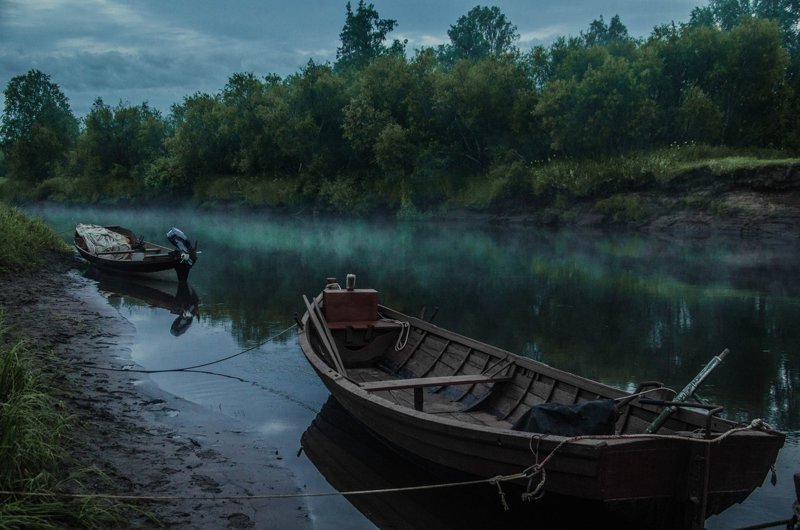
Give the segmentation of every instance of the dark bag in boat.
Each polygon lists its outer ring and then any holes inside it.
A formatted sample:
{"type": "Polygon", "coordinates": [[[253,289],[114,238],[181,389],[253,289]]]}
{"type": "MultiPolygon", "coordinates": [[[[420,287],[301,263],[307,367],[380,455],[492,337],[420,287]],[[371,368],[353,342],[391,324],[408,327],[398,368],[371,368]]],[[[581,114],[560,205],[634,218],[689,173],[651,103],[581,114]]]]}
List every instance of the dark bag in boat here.
{"type": "Polygon", "coordinates": [[[534,406],[516,421],[512,427],[513,430],[562,436],[601,435],[609,435],[615,433],[616,413],[613,399],[601,399],[570,405],[547,403],[534,406]]]}

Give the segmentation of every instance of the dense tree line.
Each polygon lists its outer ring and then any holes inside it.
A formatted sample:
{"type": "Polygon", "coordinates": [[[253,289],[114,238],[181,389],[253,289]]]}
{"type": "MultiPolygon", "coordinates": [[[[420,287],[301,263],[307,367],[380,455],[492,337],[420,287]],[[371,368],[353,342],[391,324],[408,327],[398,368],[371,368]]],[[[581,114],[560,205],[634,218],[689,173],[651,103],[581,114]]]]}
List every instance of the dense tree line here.
{"type": "Polygon", "coordinates": [[[525,180],[536,165],[555,157],[591,158],[657,148],[687,142],[738,147],[769,147],[796,150],[800,145],[800,27],[800,4],[795,0],[713,0],[692,12],[688,23],[657,26],[646,39],[633,39],[619,17],[595,20],[578,36],[558,38],[551,46],[517,49],[518,30],[497,7],[475,7],[449,27],[449,44],[408,52],[405,42],[387,40],[398,22],[381,18],[373,5],[361,0],[354,9],[349,3],[334,64],[310,62],[287,78],[235,73],[218,93],[188,95],[165,116],[146,104],[111,107],[98,98],[80,126],[58,86],[44,73],[34,70],[12,79],[5,91],[6,104],[0,128],[3,158],[0,169],[13,179],[37,182],[53,177],[128,180],[153,194],[191,194],[200,185],[225,178],[278,186],[284,192],[264,191],[273,203],[308,201],[346,211],[435,205],[458,193],[467,181],[509,178],[526,191],[525,180]]]}

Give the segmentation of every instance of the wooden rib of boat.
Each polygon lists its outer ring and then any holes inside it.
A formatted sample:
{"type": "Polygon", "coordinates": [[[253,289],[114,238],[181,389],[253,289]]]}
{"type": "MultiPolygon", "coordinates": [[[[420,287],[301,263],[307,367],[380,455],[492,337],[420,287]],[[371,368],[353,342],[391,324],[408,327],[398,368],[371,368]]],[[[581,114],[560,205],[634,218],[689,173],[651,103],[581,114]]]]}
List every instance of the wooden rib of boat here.
{"type": "Polygon", "coordinates": [[[540,485],[542,492],[595,501],[635,514],[660,514],[661,523],[673,528],[702,528],[705,518],[741,501],[762,484],[784,442],[785,435],[760,422],[741,424],[715,415],[721,408],[679,405],[652,433],[648,433],[676,392],[657,383],[643,383],[632,394],[480,342],[378,304],[378,293],[370,289],[345,289],[329,284],[315,299],[306,301],[306,311],[299,323],[299,341],[304,354],[324,384],[347,411],[380,438],[416,458],[478,477],[514,476],[528,469],[528,476],[515,481],[525,492],[540,485]],[[533,412],[554,407],[569,411],[584,405],[613,403],[613,421],[608,434],[583,434],[568,424],[562,433],[558,428],[528,432],[519,425],[533,412]]]}
{"type": "Polygon", "coordinates": [[[119,226],[104,226],[77,224],[74,236],[74,244],[81,257],[90,263],[106,270],[130,274],[151,273],[174,269],[180,282],[186,282],[190,270],[197,260],[197,242],[193,247],[181,230],[173,228],[167,233],[167,238],[176,248],[171,248],[144,240],[129,229],[119,226]],[[105,242],[113,240],[113,244],[95,244],[89,239],[98,231],[104,235],[105,242]]]}

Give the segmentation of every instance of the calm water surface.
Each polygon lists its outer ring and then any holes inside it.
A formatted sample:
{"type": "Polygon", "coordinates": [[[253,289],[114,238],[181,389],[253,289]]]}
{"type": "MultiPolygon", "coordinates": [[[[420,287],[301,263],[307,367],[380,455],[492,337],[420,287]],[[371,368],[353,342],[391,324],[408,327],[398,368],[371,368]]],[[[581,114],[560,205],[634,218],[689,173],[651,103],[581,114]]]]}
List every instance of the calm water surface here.
{"type": "MultiPolygon", "coordinates": [[[[189,289],[180,293],[171,271],[155,279],[131,281],[87,272],[137,330],[132,360],[150,371],[208,363],[256,345],[283,331],[276,339],[245,354],[204,369],[225,375],[171,372],[151,376],[164,390],[235,418],[277,448],[305,491],[347,490],[432,482],[421,469],[417,474],[351,428],[308,365],[297,344],[293,316],[303,312],[302,294],[315,295],[328,277],[357,273],[359,287],[378,288],[382,302],[416,316],[424,307],[440,326],[620,388],[632,390],[639,381],[657,380],[679,390],[713,357],[727,347],[732,352],[700,389],[701,396],[725,406],[724,415],[741,421],[758,417],[789,435],[778,458],[776,487],[767,482],[744,502],[707,521],[708,528],[733,528],[790,517],[794,494],[792,475],[800,470],[800,281],[797,274],[800,241],[768,242],[750,239],[703,240],[459,224],[416,224],[349,221],[182,210],[116,210],[32,206],[26,210],[46,220],[69,240],[77,222],[124,225],[160,243],[169,227],[177,226],[198,243],[202,253],[189,278],[189,289]]],[[[331,498],[309,502],[317,528],[396,526],[412,512],[417,519],[403,524],[435,526],[458,520],[461,527],[481,521],[480,517],[514,517],[500,513],[496,492],[474,491],[476,502],[465,502],[464,492],[455,498],[407,495],[373,500],[331,498]],[[473,514],[465,505],[480,506],[473,514]]]]}

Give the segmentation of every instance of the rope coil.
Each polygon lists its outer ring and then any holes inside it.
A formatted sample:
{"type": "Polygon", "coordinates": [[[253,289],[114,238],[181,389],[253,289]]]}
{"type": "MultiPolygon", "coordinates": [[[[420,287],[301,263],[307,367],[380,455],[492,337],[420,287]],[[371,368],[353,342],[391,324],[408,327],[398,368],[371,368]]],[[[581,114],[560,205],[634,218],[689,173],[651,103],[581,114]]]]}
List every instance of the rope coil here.
{"type": "Polygon", "coordinates": [[[382,317],[383,321],[390,322],[396,324],[400,326],[400,333],[398,337],[394,347],[395,351],[402,351],[406,347],[408,339],[410,335],[410,328],[411,326],[409,322],[393,319],[382,317]]]}

